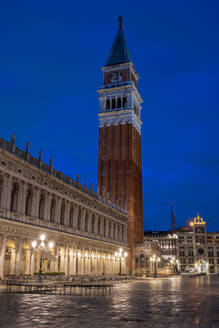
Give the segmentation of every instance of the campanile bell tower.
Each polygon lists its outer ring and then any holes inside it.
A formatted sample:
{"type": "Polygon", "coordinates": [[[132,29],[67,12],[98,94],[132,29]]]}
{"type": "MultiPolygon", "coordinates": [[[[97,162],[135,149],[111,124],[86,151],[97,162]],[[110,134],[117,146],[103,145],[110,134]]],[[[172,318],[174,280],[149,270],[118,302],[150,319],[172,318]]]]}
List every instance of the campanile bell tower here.
{"type": "Polygon", "coordinates": [[[138,243],[143,243],[143,218],[142,195],[141,143],[141,106],[142,100],[138,90],[138,83],[139,77],[134,66],[128,49],[121,17],[119,17],[119,27],[109,55],[105,65],[102,69],[103,73],[103,84],[98,91],[100,104],[99,121],[99,146],[98,169],[98,188],[100,196],[110,199],[110,201],[119,204],[125,204],[128,214],[129,219],[128,224],[128,244],[130,248],[129,261],[129,268],[131,272],[133,268],[133,246],[138,243]]]}

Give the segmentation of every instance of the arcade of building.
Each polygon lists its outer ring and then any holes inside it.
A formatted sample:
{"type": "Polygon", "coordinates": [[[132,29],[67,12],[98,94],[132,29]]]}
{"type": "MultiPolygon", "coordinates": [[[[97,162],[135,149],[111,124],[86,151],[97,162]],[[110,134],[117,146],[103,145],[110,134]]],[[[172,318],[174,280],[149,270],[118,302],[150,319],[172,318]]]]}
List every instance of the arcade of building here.
{"type": "Polygon", "coordinates": [[[14,135],[10,143],[0,139],[0,277],[6,275],[33,274],[39,271],[41,246],[44,246],[43,253],[43,272],[63,272],[67,274],[115,274],[127,272],[126,258],[127,244],[127,215],[125,209],[115,206],[108,201],[100,198],[93,190],[86,187],[57,171],[53,167],[52,160],[49,166],[42,162],[40,153],[39,159],[33,158],[29,153],[29,144],[25,152],[15,146],[14,135]],[[45,242],[40,241],[41,235],[45,235],[45,242]]]}

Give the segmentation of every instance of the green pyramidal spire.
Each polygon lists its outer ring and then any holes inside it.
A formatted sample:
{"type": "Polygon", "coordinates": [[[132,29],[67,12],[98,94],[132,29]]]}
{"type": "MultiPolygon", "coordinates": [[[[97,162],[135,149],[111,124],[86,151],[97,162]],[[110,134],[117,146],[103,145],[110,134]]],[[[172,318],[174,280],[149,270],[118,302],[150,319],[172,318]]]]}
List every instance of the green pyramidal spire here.
{"type": "Polygon", "coordinates": [[[124,32],[122,21],[122,17],[120,15],[119,18],[119,27],[111,50],[106,62],[105,66],[109,66],[119,64],[132,62],[127,43],[124,32]]]}

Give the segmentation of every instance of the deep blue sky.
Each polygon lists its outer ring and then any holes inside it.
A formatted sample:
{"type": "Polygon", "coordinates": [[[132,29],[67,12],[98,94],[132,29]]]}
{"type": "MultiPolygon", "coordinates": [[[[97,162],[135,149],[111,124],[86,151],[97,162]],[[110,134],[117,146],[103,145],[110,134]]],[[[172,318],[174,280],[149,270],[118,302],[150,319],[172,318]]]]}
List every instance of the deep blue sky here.
{"type": "Polygon", "coordinates": [[[218,126],[219,116],[218,108],[219,100],[219,24],[218,19],[219,1],[188,0],[176,1],[163,0],[147,1],[64,1],[0,1],[0,114],[1,122],[0,137],[10,140],[12,132],[16,132],[16,142],[19,147],[25,148],[25,142],[30,140],[30,151],[35,157],[42,148],[44,161],[49,163],[49,158],[53,155],[55,168],[75,178],[80,172],[82,181],[86,178],[88,183],[97,181],[98,129],[97,113],[99,108],[97,91],[102,77],[100,67],[104,65],[117,30],[117,16],[122,15],[129,47],[136,69],[140,76],[139,88],[143,99],[142,120],[143,120],[142,139],[143,192],[144,202],[144,229],[170,229],[170,199],[174,204],[178,226],[185,224],[187,219],[199,212],[207,221],[208,231],[219,230],[219,130],[218,126]]]}

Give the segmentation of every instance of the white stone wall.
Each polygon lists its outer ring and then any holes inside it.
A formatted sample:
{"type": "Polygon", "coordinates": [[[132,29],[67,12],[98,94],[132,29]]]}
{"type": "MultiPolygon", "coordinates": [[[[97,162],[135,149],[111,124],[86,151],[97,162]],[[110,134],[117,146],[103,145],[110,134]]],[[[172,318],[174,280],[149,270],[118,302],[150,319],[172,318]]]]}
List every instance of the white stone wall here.
{"type": "MultiPolygon", "coordinates": [[[[47,245],[50,240],[55,244],[53,251],[56,261],[50,261],[45,265],[44,270],[49,272],[62,271],[68,274],[115,274],[119,272],[117,261],[113,255],[121,247],[127,250],[127,216],[106,204],[74,187],[67,184],[27,162],[0,148],[0,277],[7,275],[32,274],[38,271],[40,258],[39,252],[31,246],[34,239],[38,241],[41,233],[46,235],[47,245]]],[[[122,271],[126,273],[126,264],[122,263],[122,271]]]]}
{"type": "Polygon", "coordinates": [[[62,226],[65,232],[67,227],[70,227],[70,209],[72,209],[74,218],[73,223],[74,233],[83,234],[87,233],[90,236],[100,239],[125,244],[127,240],[127,217],[109,206],[105,205],[76,189],[67,185],[66,186],[49,174],[46,175],[38,169],[25,163],[25,169],[16,157],[11,154],[6,154],[10,157],[7,162],[4,157],[4,166],[1,160],[6,153],[0,149],[0,209],[7,210],[7,215],[17,214],[21,217],[26,216],[39,219],[46,222],[51,222],[62,226]],[[94,234],[92,231],[92,226],[91,221],[93,216],[94,218],[94,234]],[[111,227],[115,227],[110,235],[109,222],[111,222],[111,227]],[[10,160],[14,160],[13,165],[8,164],[10,160]],[[98,218],[100,221],[100,229],[98,229],[98,218]],[[85,217],[86,219],[86,228],[85,225],[85,217]]]}

